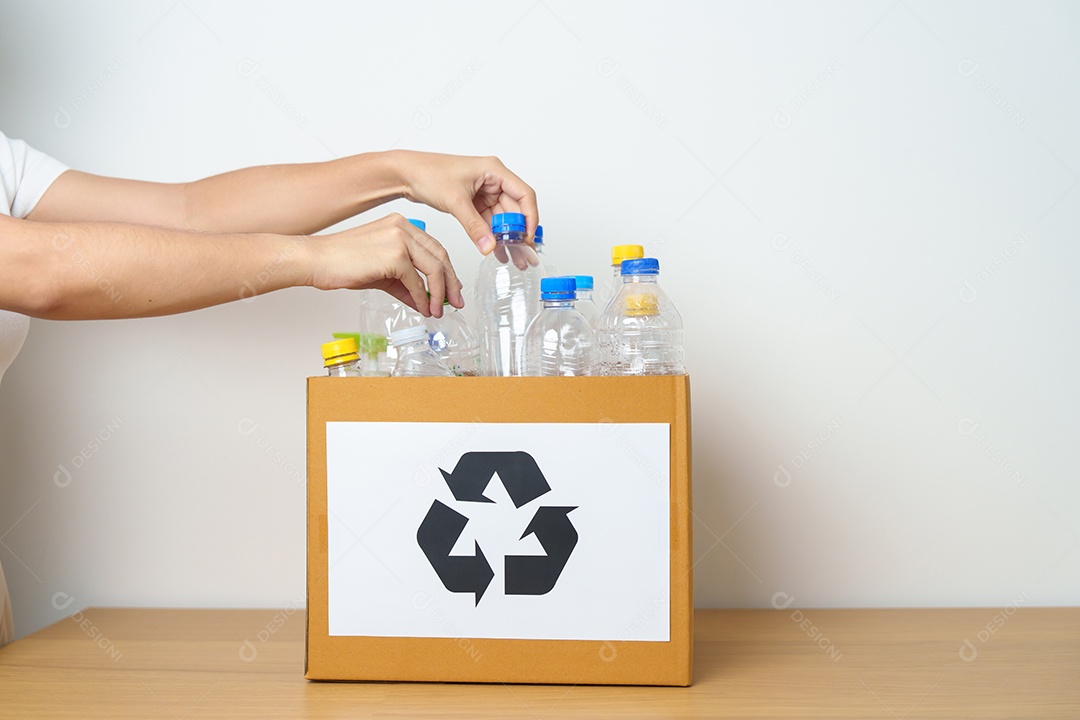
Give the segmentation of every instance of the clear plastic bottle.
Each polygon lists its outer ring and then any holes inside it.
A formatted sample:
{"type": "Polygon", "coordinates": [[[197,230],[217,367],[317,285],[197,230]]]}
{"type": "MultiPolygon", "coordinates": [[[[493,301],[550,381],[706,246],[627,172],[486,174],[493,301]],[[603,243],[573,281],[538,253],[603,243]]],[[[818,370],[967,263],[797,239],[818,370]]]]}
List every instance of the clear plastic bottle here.
{"type": "Polygon", "coordinates": [[[597,306],[593,298],[594,281],[593,276],[583,275],[574,276],[576,287],[576,298],[575,307],[589,322],[591,326],[596,329],[600,315],[600,310],[597,306]]]}
{"type": "Polygon", "coordinates": [[[532,376],[586,376],[594,373],[596,344],[594,330],[589,322],[575,307],[575,277],[548,277],[541,280],[541,298],[543,309],[528,327],[523,345],[521,374],[532,376]]]}
{"type": "Polygon", "coordinates": [[[513,376],[519,372],[520,346],[529,324],[539,311],[539,292],[540,280],[544,273],[540,260],[531,246],[525,242],[525,216],[518,213],[501,213],[492,216],[492,229],[497,246],[481,263],[476,288],[483,373],[489,376],[513,376]]]}
{"type": "Polygon", "coordinates": [[[364,374],[374,376],[388,376],[392,366],[387,359],[388,344],[387,339],[388,333],[385,327],[385,318],[389,316],[392,297],[380,290],[365,289],[357,291],[359,299],[359,350],[364,359],[364,374]]]}
{"type": "Polygon", "coordinates": [[[622,286],[621,273],[621,261],[628,259],[637,259],[645,257],[642,245],[614,245],[611,250],[611,274],[604,282],[602,288],[597,288],[598,293],[595,299],[602,313],[622,286]]]}
{"type": "Polygon", "coordinates": [[[361,377],[360,360],[356,341],[352,336],[323,344],[321,348],[324,364],[330,377],[361,377]]]}
{"type": "Polygon", "coordinates": [[[599,375],[677,375],[685,373],[683,362],[683,325],[679,313],[658,284],[659,262],[653,258],[624,260],[621,266],[622,287],[601,315],[597,335],[599,375]]]}
{"type": "Polygon", "coordinates": [[[550,257],[544,237],[544,231],[542,226],[538,225],[534,234],[534,242],[535,250],[543,265],[546,276],[557,276],[558,274],[550,257]]]}
{"type": "Polygon", "coordinates": [[[427,318],[426,325],[429,329],[429,341],[432,349],[456,376],[476,376],[480,374],[480,351],[479,340],[461,312],[449,304],[449,300],[444,300],[442,318],[427,318]]]}
{"type": "MultiPolygon", "coordinates": [[[[364,359],[363,368],[364,374],[368,376],[389,376],[396,364],[397,352],[389,343],[388,339],[391,331],[423,324],[424,320],[422,315],[384,291],[371,289],[359,290],[360,302],[359,331],[360,335],[359,350],[364,359]]],[[[426,231],[426,223],[418,219],[408,219],[410,223],[422,230],[426,231]]]]}
{"type": "Polygon", "coordinates": [[[393,377],[455,377],[454,373],[448,368],[431,348],[429,342],[429,335],[425,326],[419,325],[394,331],[390,336],[390,343],[397,351],[397,360],[392,373],[393,377]]]}

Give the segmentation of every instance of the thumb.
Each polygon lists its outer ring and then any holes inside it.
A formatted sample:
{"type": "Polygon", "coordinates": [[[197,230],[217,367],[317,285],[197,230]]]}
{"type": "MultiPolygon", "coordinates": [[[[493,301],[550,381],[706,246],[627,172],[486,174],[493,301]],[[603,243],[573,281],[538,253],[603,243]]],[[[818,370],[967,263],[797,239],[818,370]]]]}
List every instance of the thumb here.
{"type": "Polygon", "coordinates": [[[452,209],[451,214],[455,217],[483,255],[489,254],[495,247],[495,239],[491,231],[490,226],[472,206],[471,203],[466,202],[458,205],[452,209]]]}

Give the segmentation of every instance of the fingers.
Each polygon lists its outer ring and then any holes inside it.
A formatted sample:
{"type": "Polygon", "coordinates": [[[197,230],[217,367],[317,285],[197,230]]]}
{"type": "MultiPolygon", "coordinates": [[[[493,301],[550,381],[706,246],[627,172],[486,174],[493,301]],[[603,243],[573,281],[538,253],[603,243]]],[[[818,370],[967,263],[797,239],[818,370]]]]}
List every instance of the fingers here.
{"type": "MultiPolygon", "coordinates": [[[[379,288],[383,290],[401,302],[414,310],[417,310],[414,298],[411,291],[400,280],[396,279],[391,280],[387,280],[383,286],[379,288]]],[[[422,303],[421,307],[425,306],[422,303]]]]}
{"type": "Polygon", "coordinates": [[[526,216],[526,226],[527,238],[531,242],[539,221],[538,205],[535,191],[519,177],[503,165],[496,157],[495,161],[499,166],[502,179],[501,188],[502,192],[517,203],[520,212],[526,216]]]}
{"type": "Polygon", "coordinates": [[[445,248],[435,238],[406,222],[399,226],[408,233],[408,245],[409,255],[413,266],[427,277],[427,288],[431,298],[424,297],[429,314],[435,317],[441,317],[443,312],[443,299],[448,299],[453,307],[463,307],[464,303],[461,293],[462,284],[458,278],[445,248]]]}
{"type": "Polygon", "coordinates": [[[312,245],[310,284],[323,290],[375,288],[384,290],[425,317],[442,317],[444,297],[456,308],[463,307],[462,287],[445,248],[435,239],[395,213],[369,224],[317,239],[312,245]]]}
{"type": "Polygon", "coordinates": [[[455,217],[483,255],[489,254],[494,248],[496,243],[490,227],[490,223],[483,218],[473,205],[470,198],[461,198],[450,208],[451,214],[455,217]]]}
{"type": "MultiPolygon", "coordinates": [[[[496,157],[464,157],[423,153],[406,153],[402,171],[408,199],[426,204],[434,209],[450,213],[460,224],[469,237],[483,255],[489,255],[496,247],[496,241],[490,225],[492,215],[501,212],[520,212],[525,216],[526,242],[531,246],[539,221],[539,215],[535,191],[496,157]]],[[[446,280],[445,287],[448,297],[454,306],[459,306],[460,296],[452,281],[446,280]]],[[[430,248],[428,241],[421,241],[425,246],[430,248]]]]}
{"type": "Polygon", "coordinates": [[[424,296],[422,315],[440,317],[442,313],[442,302],[446,292],[446,278],[443,265],[432,251],[417,239],[413,237],[409,249],[410,258],[414,267],[425,275],[427,279],[427,290],[424,296]]]}
{"type": "Polygon", "coordinates": [[[531,244],[539,219],[535,190],[504,166],[498,158],[480,158],[480,164],[472,166],[473,182],[471,197],[459,197],[450,204],[448,209],[460,223],[483,255],[489,254],[495,248],[495,239],[490,228],[491,215],[503,212],[519,212],[525,215],[527,241],[531,244]]]}
{"type": "Polygon", "coordinates": [[[514,264],[518,269],[524,271],[529,265],[528,254],[535,255],[535,251],[527,245],[511,245],[508,249],[514,264]]]}
{"type": "Polygon", "coordinates": [[[407,291],[407,295],[403,293],[399,298],[426,318],[430,316],[430,306],[424,282],[414,268],[403,268],[397,278],[407,291]],[[404,300],[406,296],[411,298],[411,302],[404,300]]]}
{"type": "Polygon", "coordinates": [[[536,267],[541,263],[538,254],[531,245],[521,245],[511,246],[511,254],[517,267],[522,270],[526,270],[529,266],[536,267]]]}
{"type": "Polygon", "coordinates": [[[540,258],[533,246],[529,246],[524,254],[526,261],[529,266],[535,267],[540,265],[540,258]]]}

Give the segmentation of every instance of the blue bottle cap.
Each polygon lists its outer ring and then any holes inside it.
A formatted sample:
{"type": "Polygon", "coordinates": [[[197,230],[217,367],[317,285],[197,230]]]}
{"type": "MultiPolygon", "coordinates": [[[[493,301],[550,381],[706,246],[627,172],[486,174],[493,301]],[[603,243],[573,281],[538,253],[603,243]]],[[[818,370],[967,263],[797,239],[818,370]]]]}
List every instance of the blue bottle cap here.
{"type": "Polygon", "coordinates": [[[421,230],[426,232],[426,225],[425,221],[417,219],[409,218],[408,222],[412,224],[421,230]]]}
{"type": "Polygon", "coordinates": [[[535,232],[534,237],[534,244],[543,244],[543,226],[538,225],[535,232]]]}
{"type": "Polygon", "coordinates": [[[582,290],[592,290],[594,287],[594,281],[593,276],[580,275],[574,276],[576,283],[576,288],[582,290]]]}
{"type": "Polygon", "coordinates": [[[659,261],[655,258],[639,258],[633,259],[623,260],[620,266],[620,273],[622,276],[643,275],[659,275],[659,261]]]}
{"type": "Polygon", "coordinates": [[[541,300],[572,300],[576,299],[576,282],[574,277],[568,276],[562,276],[558,277],[547,277],[541,279],[541,300]]]}
{"type": "Polygon", "coordinates": [[[492,231],[496,234],[514,232],[524,232],[526,229],[526,223],[525,216],[520,213],[499,213],[492,216],[492,231]]]}

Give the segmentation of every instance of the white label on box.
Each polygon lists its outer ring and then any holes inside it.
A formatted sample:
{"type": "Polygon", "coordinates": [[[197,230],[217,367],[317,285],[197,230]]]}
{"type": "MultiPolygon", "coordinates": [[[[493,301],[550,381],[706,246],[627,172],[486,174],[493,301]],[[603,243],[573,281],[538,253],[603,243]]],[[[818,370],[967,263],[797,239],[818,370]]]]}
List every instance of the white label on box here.
{"type": "Polygon", "coordinates": [[[669,594],[669,424],[473,423],[387,423],[329,422],[327,428],[329,634],[333,636],[363,636],[625,641],[669,641],[669,594]]]}

